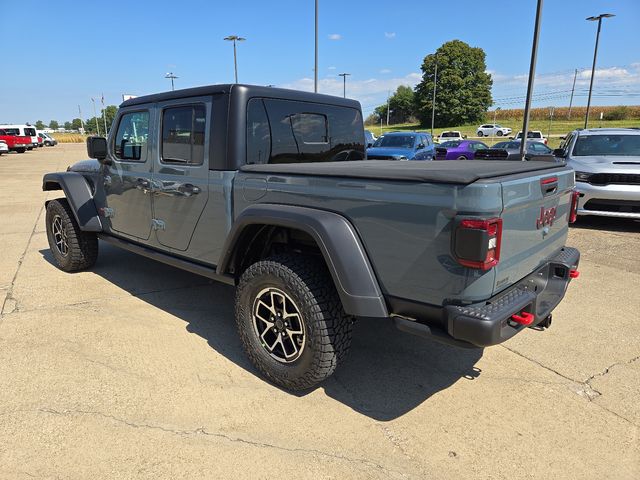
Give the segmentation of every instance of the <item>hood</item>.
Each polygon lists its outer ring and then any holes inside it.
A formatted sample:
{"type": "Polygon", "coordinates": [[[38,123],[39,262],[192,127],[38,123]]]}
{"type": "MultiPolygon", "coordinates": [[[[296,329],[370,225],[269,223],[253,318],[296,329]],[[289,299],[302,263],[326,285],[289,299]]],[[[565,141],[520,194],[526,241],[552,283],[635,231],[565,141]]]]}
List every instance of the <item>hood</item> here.
{"type": "Polygon", "coordinates": [[[412,149],[405,148],[389,147],[372,147],[367,150],[367,156],[404,156],[408,158],[412,158],[414,153],[412,149]]]}
{"type": "Polygon", "coordinates": [[[585,171],[583,170],[598,172],[605,170],[611,172],[612,170],[631,173],[640,173],[640,156],[612,156],[586,156],[572,157],[568,159],[568,165],[576,170],[585,171]]]}
{"type": "Polygon", "coordinates": [[[97,160],[93,159],[90,159],[77,162],[67,168],[67,171],[78,172],[85,172],[89,173],[98,172],[100,169],[100,164],[97,160]]]}

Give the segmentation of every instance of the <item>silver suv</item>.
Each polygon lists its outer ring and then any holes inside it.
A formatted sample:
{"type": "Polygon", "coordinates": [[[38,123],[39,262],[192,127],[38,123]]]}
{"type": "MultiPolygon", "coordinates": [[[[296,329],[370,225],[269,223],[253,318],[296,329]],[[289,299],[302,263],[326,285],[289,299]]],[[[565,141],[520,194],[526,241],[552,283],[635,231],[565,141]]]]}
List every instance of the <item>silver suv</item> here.
{"type": "Polygon", "coordinates": [[[566,136],[559,148],[553,151],[555,156],[564,158],[575,171],[576,188],[580,193],[578,214],[640,219],[640,129],[632,128],[601,128],[585,130],[578,129],[566,136]]]}

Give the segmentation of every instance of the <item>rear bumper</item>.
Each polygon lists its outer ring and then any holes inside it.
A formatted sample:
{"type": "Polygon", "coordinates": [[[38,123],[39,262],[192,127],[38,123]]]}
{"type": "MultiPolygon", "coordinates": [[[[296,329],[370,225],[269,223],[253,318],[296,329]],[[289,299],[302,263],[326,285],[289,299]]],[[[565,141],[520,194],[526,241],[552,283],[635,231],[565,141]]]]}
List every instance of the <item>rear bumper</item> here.
{"type": "Polygon", "coordinates": [[[432,338],[439,341],[465,347],[484,347],[502,343],[526,328],[536,326],[544,321],[563,298],[571,278],[570,272],[577,269],[580,257],[579,250],[565,246],[556,256],[506,291],[480,303],[462,306],[449,305],[443,308],[442,325],[446,330],[430,326],[419,319],[415,321],[401,317],[394,317],[394,322],[399,329],[411,333],[432,338]],[[513,320],[512,315],[520,315],[524,312],[533,316],[531,323],[524,325],[513,320]]]}

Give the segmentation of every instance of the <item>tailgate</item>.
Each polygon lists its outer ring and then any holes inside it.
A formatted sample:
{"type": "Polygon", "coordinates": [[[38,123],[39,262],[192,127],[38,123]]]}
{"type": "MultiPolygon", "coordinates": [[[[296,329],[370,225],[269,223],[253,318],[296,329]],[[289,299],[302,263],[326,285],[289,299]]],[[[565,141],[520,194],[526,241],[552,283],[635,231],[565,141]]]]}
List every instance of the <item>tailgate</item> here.
{"type": "Polygon", "coordinates": [[[543,263],[558,252],[566,243],[571,202],[571,192],[574,186],[574,171],[568,168],[563,168],[524,176],[520,175],[502,180],[502,188],[503,210],[502,215],[503,227],[499,262],[495,269],[494,295],[515,283],[538,268],[543,263]]]}

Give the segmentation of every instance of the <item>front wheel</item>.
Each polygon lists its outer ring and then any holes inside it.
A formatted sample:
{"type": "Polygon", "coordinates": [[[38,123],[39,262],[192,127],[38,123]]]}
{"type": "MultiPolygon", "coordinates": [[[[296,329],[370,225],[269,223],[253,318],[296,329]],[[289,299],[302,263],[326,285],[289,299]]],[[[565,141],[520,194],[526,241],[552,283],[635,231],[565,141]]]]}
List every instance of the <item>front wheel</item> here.
{"type": "Polygon", "coordinates": [[[500,137],[503,136],[503,132],[501,131],[497,131],[496,135],[500,137]]]}
{"type": "Polygon", "coordinates": [[[351,343],[352,319],[345,313],[329,272],[323,262],[311,257],[287,254],[276,256],[254,263],[241,276],[236,295],[236,322],[244,349],[254,366],[273,383],[290,390],[301,390],[310,388],[329,377],[346,355],[351,343]]]}
{"type": "Polygon", "coordinates": [[[478,137],[483,137],[483,135],[484,135],[482,131],[478,131],[477,134],[478,137]]]}
{"type": "Polygon", "coordinates": [[[80,229],[66,198],[61,198],[48,203],[46,211],[46,229],[49,246],[58,267],[64,271],[73,272],[89,268],[95,264],[98,254],[98,240],[96,234],[92,232],[84,232],[80,229]]]}

